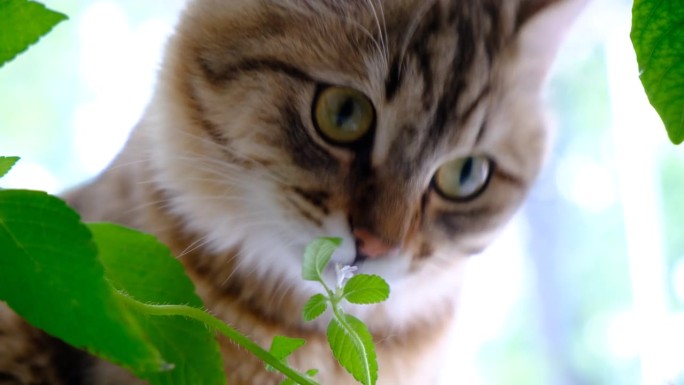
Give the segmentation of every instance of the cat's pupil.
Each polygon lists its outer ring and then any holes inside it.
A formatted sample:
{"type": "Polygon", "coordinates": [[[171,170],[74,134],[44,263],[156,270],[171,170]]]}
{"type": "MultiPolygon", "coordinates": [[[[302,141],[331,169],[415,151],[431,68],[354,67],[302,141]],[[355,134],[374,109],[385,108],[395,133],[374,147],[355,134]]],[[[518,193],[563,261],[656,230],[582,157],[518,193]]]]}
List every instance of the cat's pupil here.
{"type": "Polygon", "coordinates": [[[463,165],[460,176],[459,181],[461,185],[465,185],[471,178],[473,173],[474,162],[472,157],[468,157],[463,165]]]}
{"type": "Polygon", "coordinates": [[[342,105],[341,105],[336,118],[336,125],[343,129],[354,129],[357,127],[347,127],[347,123],[351,120],[357,109],[356,102],[351,98],[346,98],[342,105]]]}

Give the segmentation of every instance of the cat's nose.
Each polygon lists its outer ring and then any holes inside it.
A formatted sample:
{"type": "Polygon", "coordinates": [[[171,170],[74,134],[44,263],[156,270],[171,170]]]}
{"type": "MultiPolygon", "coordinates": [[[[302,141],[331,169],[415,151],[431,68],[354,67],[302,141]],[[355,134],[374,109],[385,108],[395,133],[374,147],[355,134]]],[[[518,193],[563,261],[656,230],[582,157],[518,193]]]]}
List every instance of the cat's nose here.
{"type": "Polygon", "coordinates": [[[357,241],[357,250],[364,256],[370,258],[377,258],[388,254],[395,250],[396,246],[389,244],[376,235],[365,229],[361,228],[353,229],[353,233],[357,241]]]}

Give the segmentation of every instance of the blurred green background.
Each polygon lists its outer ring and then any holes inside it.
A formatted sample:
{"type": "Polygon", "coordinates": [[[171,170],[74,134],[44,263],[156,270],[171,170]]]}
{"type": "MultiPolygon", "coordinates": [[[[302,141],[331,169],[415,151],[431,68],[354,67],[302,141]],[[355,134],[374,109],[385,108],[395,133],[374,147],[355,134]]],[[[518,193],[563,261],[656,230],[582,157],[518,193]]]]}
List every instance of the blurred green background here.
{"type": "MultiPolygon", "coordinates": [[[[544,172],[524,208],[490,250],[470,261],[462,303],[442,384],[491,385],[638,385],[684,384],[684,152],[668,142],[662,125],[648,104],[639,83],[634,55],[628,40],[630,1],[594,0],[578,22],[558,60],[547,92],[551,120],[556,127],[555,145],[544,172]]],[[[43,42],[0,70],[0,155],[20,155],[23,160],[3,182],[4,187],[27,187],[59,192],[92,176],[107,164],[124,142],[150,97],[165,38],[170,34],[183,0],[87,0],[67,2],[54,0],[45,4],[70,16],[70,20],[59,25],[43,42]]]]}

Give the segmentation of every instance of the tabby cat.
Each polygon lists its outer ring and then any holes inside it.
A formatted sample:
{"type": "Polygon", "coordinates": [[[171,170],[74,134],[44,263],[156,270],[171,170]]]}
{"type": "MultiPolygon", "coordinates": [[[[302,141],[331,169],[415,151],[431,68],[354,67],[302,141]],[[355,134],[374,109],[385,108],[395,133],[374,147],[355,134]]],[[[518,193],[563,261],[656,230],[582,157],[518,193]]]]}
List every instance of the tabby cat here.
{"type": "MultiPolygon", "coordinates": [[[[303,323],[300,313],[304,301],[319,288],[299,278],[304,245],[320,235],[342,237],[342,248],[333,256],[334,264],[358,266],[361,273],[381,274],[392,284],[390,301],[370,308],[349,307],[351,312],[367,322],[377,342],[381,385],[436,384],[446,334],[456,309],[462,264],[467,256],[480,252],[519,205],[542,164],[547,134],[539,109],[539,94],[563,31],[582,5],[582,0],[190,0],[168,46],[153,99],[120,155],[99,177],[64,196],[89,221],[112,221],[153,233],[170,246],[196,284],[198,292],[211,312],[267,346],[275,334],[305,338],[309,343],[290,360],[296,368],[320,368],[319,381],[327,385],[353,384],[327,351],[324,322],[303,323]]],[[[77,351],[27,325],[5,307],[0,309],[0,384],[135,384],[139,381],[117,367],[77,351]]],[[[277,385],[280,376],[265,371],[262,364],[232,344],[222,341],[225,368],[231,385],[277,385]]]]}

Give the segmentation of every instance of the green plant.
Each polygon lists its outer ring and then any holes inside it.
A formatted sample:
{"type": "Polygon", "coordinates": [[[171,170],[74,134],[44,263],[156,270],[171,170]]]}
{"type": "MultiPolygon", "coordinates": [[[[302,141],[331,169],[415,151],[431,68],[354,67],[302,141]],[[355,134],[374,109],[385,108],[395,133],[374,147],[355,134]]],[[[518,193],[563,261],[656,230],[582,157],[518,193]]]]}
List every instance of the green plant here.
{"type": "Polygon", "coordinates": [[[33,1],[23,0],[0,0],[0,67],[13,59],[19,54],[35,43],[43,36],[49,32],[58,23],[67,19],[67,15],[47,9],[44,5],[33,1]]]}
{"type": "MultiPolygon", "coordinates": [[[[287,365],[286,358],[304,344],[303,340],[277,337],[268,352],[236,330],[202,310],[202,302],[194,293],[194,287],[180,265],[167,248],[151,236],[113,224],[83,224],[75,212],[58,198],[42,192],[22,190],[0,190],[0,298],[31,324],[77,347],[121,365],[152,384],[225,384],[225,376],[218,346],[212,331],[218,331],[265,362],[269,370],[276,370],[288,377],[282,384],[316,385],[311,378],[315,370],[302,374],[287,365]]],[[[302,268],[303,279],[320,282],[326,292],[312,297],[303,310],[303,317],[310,321],[322,314],[330,303],[333,315],[327,334],[333,355],[362,384],[371,385],[377,382],[377,364],[371,335],[363,322],[344,312],[341,303],[370,304],[387,300],[390,286],[378,276],[352,275],[352,269],[338,266],[338,286],[334,289],[329,288],[322,276],[340,239],[317,239],[306,248],[302,268]]],[[[4,175],[19,158],[0,158],[0,176],[4,175]]]]}
{"type": "Polygon", "coordinates": [[[631,37],[637,56],[641,80],[649,100],[659,114],[664,123],[671,141],[676,144],[680,144],[684,139],[684,27],[684,0],[635,0],[632,12],[633,20],[632,24],[631,37]]]}
{"type": "Polygon", "coordinates": [[[337,287],[333,290],[327,285],[322,276],[324,269],[328,264],[335,248],[340,245],[340,239],[318,239],[310,244],[305,253],[302,271],[302,275],[305,280],[320,282],[326,293],[314,295],[305,305],[303,311],[303,318],[309,321],[318,317],[331,305],[333,316],[327,331],[328,341],[337,360],[361,383],[366,385],[373,384],[377,381],[377,373],[378,369],[372,337],[364,323],[351,315],[345,313],[341,305],[344,300],[357,304],[372,304],[382,302],[388,298],[390,289],[387,283],[380,277],[373,275],[359,275],[353,276],[354,268],[347,266],[341,267],[336,265],[337,275],[337,287]]]}

